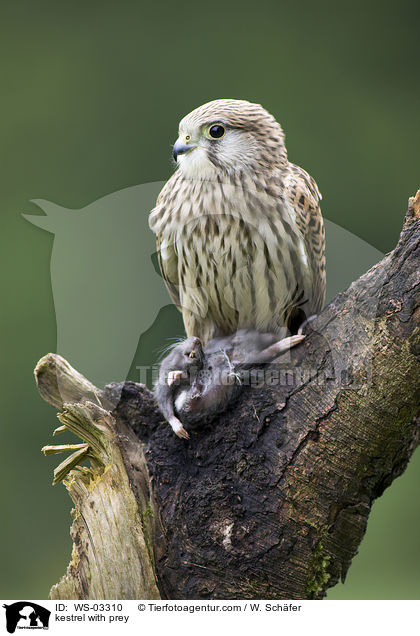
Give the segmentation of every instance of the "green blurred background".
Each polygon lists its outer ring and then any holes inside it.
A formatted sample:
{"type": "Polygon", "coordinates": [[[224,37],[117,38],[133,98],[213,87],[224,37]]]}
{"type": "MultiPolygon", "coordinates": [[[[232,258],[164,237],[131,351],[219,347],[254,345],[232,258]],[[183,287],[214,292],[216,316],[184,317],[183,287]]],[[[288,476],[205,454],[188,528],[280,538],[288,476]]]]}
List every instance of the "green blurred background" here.
{"type": "MultiPolygon", "coordinates": [[[[419,2],[309,2],[256,1],[197,3],[80,2],[18,1],[0,4],[1,87],[0,117],[0,204],[2,275],[2,395],[1,492],[2,500],[0,597],[42,599],[64,572],[70,557],[71,543],[69,533],[71,502],[62,486],[50,487],[55,458],[43,458],[39,449],[50,440],[56,422],[55,411],[39,398],[31,373],[38,359],[56,346],[56,326],[50,280],[50,258],[53,236],[23,221],[20,212],[39,213],[28,201],[39,196],[72,208],[80,208],[103,195],[131,185],[166,179],[172,171],[170,152],[179,119],[197,105],[218,97],[244,98],[262,103],[285,127],[290,158],[306,168],[317,179],[324,196],[323,214],[386,253],[397,241],[408,199],[420,185],[419,155],[420,67],[418,32],[419,2]]],[[[367,534],[345,582],[330,591],[328,599],[418,599],[420,594],[419,498],[420,454],[416,453],[407,470],[374,506],[367,534]]],[[[154,361],[164,338],[182,333],[181,320],[167,307],[143,340],[144,360],[154,361]]]]}

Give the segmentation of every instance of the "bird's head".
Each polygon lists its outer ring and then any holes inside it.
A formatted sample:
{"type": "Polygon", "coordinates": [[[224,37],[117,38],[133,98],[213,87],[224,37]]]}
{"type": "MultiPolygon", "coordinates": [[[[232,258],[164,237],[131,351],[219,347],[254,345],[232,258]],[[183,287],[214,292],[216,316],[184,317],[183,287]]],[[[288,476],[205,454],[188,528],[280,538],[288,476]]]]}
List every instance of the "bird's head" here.
{"type": "Polygon", "coordinates": [[[253,172],[268,171],[284,167],[287,163],[287,154],[284,142],[283,130],[273,116],[260,105],[243,100],[219,99],[205,104],[192,111],[181,120],[179,127],[179,136],[173,147],[173,157],[185,177],[193,179],[209,179],[225,175],[232,175],[244,172],[253,172]]]}

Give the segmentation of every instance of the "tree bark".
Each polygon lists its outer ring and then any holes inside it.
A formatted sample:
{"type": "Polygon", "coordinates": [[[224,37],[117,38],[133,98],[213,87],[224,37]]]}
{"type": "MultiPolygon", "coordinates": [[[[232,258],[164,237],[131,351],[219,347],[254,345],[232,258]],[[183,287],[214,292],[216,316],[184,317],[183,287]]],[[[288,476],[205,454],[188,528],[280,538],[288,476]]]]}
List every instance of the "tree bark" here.
{"type": "Polygon", "coordinates": [[[419,327],[420,191],[409,202],[409,208],[397,248],[332,301],[312,324],[305,342],[289,354],[291,360],[260,369],[234,402],[210,424],[192,433],[189,441],[177,439],[158,411],[152,393],[143,385],[132,382],[109,385],[101,392],[57,355],[49,354],[38,363],[35,374],[42,397],[62,411],[60,430],[71,429],[84,441],[79,446],[45,447],[44,452],[75,451],[55,472],[55,481],[63,479],[75,504],[73,527],[73,556],[65,577],[51,589],[51,598],[117,598],[238,599],[263,598],[290,599],[323,598],[327,589],[345,576],[365,532],[372,502],[403,472],[419,440],[420,331],[419,327]],[[92,467],[78,465],[89,457],[92,467]]]}

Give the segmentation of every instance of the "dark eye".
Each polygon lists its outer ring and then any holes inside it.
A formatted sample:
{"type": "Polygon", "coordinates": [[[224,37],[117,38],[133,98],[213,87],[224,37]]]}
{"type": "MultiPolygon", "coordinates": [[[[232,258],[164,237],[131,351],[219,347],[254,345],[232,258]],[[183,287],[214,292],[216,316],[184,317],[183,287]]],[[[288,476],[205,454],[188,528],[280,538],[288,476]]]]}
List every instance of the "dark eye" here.
{"type": "Polygon", "coordinates": [[[226,130],[223,126],[219,124],[214,124],[216,125],[212,125],[209,129],[209,136],[214,139],[218,139],[222,138],[225,134],[226,130]]]}

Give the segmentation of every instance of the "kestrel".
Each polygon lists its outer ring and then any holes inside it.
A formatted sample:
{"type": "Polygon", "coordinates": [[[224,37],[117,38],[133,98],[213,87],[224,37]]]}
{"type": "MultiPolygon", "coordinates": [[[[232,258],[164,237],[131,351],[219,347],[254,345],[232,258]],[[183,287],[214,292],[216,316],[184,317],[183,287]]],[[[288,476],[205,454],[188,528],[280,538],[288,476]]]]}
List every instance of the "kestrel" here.
{"type": "Polygon", "coordinates": [[[156,234],[161,271],[173,301],[182,312],[187,336],[200,338],[204,344],[214,337],[232,334],[239,329],[255,329],[261,332],[279,333],[284,326],[294,330],[303,320],[321,309],[325,298],[325,242],[319,190],[313,178],[304,170],[288,160],[283,130],[278,122],[260,105],[241,100],[221,99],[204,104],[181,119],[178,138],[173,148],[177,169],[162,189],[149,219],[150,227],[156,234]]]}

